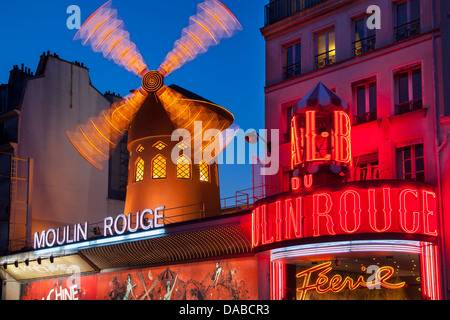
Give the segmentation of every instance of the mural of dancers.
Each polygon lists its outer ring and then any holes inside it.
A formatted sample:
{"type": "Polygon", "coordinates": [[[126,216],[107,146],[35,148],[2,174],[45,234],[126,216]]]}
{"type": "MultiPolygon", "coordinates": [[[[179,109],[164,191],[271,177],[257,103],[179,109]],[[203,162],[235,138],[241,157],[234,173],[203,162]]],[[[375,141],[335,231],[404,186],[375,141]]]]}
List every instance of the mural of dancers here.
{"type": "Polygon", "coordinates": [[[258,276],[256,271],[257,265],[256,259],[250,258],[240,258],[236,259],[226,259],[206,261],[194,263],[136,269],[82,276],[74,282],[66,284],[66,280],[57,279],[32,282],[23,285],[21,299],[52,299],[61,297],[60,291],[63,290],[65,299],[72,296],[77,299],[98,300],[239,300],[258,299],[258,276]]]}

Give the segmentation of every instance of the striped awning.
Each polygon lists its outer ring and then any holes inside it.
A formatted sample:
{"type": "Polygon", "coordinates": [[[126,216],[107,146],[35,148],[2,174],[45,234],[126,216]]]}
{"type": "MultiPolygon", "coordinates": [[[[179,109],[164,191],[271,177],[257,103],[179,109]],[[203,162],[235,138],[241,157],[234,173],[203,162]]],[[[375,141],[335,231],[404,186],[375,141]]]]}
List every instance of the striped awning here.
{"type": "Polygon", "coordinates": [[[301,113],[310,110],[312,107],[315,110],[328,110],[332,111],[339,110],[345,110],[348,108],[348,104],[341,98],[335,93],[322,83],[320,82],[307,94],[295,105],[293,109],[294,113],[301,113]]]}
{"type": "Polygon", "coordinates": [[[135,266],[168,264],[180,261],[185,261],[251,253],[252,249],[250,234],[242,228],[240,224],[231,225],[214,228],[208,228],[191,232],[183,232],[144,240],[124,242],[119,244],[102,246],[80,250],[79,254],[92,264],[98,269],[124,268],[135,266]]]}

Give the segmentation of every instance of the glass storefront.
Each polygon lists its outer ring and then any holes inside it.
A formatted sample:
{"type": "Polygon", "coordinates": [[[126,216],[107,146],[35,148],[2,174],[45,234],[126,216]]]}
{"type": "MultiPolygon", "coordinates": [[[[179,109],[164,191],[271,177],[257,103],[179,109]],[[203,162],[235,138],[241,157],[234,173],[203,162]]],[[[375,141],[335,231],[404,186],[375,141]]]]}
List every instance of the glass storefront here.
{"type": "Polygon", "coordinates": [[[271,251],[271,298],[277,300],[411,300],[434,299],[439,296],[440,286],[437,258],[437,246],[431,243],[415,241],[350,241],[298,246],[276,249],[271,251]]]}
{"type": "Polygon", "coordinates": [[[366,254],[362,253],[339,256],[322,255],[308,258],[291,258],[285,262],[286,274],[286,299],[307,300],[422,300],[421,285],[421,272],[418,254],[384,252],[366,254]]]}

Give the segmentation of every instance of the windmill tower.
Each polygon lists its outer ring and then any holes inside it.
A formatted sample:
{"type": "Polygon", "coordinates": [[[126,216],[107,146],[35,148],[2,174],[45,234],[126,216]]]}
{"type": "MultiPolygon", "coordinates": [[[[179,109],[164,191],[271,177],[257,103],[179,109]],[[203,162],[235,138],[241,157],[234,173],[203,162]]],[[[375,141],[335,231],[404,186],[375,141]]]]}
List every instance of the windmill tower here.
{"type": "Polygon", "coordinates": [[[229,127],[234,121],[233,115],[225,109],[176,85],[166,86],[163,81],[171,73],[204,52],[224,38],[232,36],[241,26],[235,17],[223,4],[216,0],[208,0],[198,5],[198,13],[190,18],[190,25],[183,30],[181,38],[175,42],[174,48],[166,57],[157,71],[150,71],[118,16],[110,1],[101,7],[87,19],[74,38],[82,40],[84,45],[90,44],[94,51],[99,52],[136,75],[142,78],[142,85],[123,99],[112,104],[109,110],[104,110],[97,116],[89,119],[87,123],[79,126],[73,131],[67,133],[69,138],[81,155],[93,165],[101,170],[126,131],[128,131],[128,148],[130,155],[127,191],[124,214],[140,212],[162,206],[169,208],[183,207],[176,210],[168,210],[165,214],[166,219],[172,222],[190,219],[214,213],[214,208],[220,209],[220,199],[217,165],[208,163],[200,157],[200,161],[194,161],[207,146],[207,142],[202,144],[201,148],[193,149],[195,135],[199,134],[195,123],[201,123],[201,134],[210,129],[215,129],[217,134],[208,141],[214,141],[222,131],[229,127]],[[172,133],[177,129],[181,129],[192,138],[188,141],[172,141],[172,133]],[[195,206],[184,207],[191,204],[199,204],[195,206]]]}

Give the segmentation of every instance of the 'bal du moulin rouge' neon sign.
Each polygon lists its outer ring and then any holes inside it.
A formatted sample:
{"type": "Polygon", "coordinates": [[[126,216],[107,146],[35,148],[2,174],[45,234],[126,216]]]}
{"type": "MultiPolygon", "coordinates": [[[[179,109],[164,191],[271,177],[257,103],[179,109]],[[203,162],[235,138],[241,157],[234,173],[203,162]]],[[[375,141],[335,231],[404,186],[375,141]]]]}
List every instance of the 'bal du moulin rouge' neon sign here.
{"type": "Polygon", "coordinates": [[[252,215],[252,246],[256,247],[293,239],[299,239],[311,237],[343,235],[370,233],[398,233],[431,236],[436,237],[438,233],[436,195],[433,187],[427,184],[394,180],[379,180],[377,181],[353,182],[313,188],[305,190],[297,190],[270,197],[256,202],[252,215]]]}

